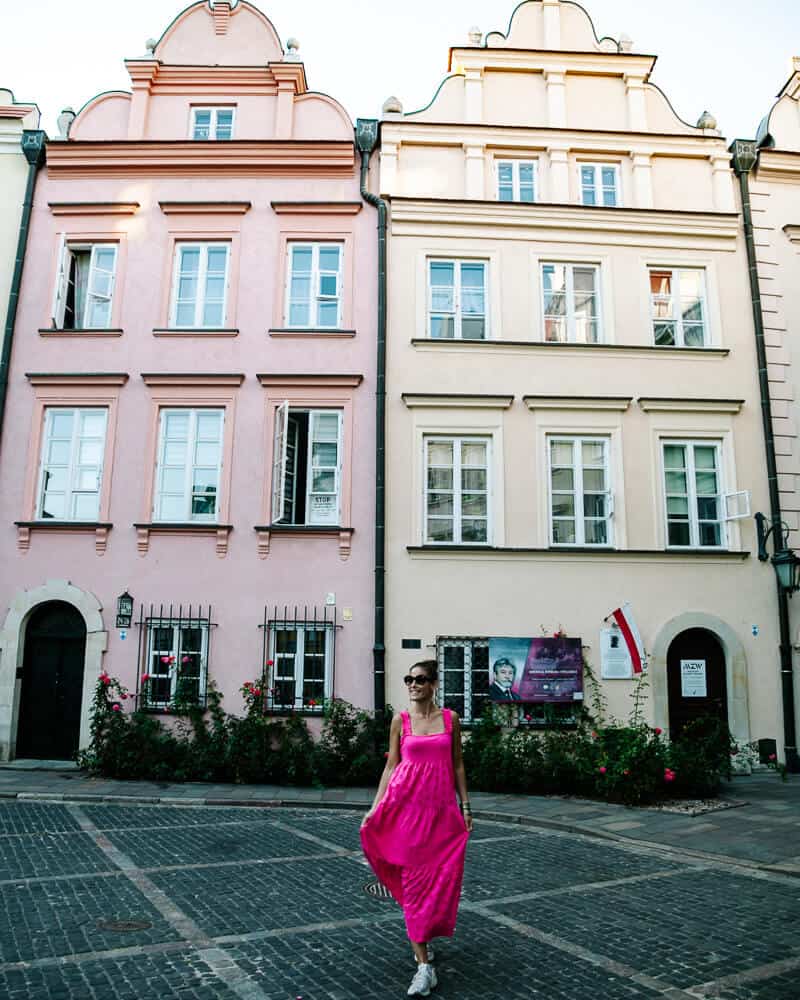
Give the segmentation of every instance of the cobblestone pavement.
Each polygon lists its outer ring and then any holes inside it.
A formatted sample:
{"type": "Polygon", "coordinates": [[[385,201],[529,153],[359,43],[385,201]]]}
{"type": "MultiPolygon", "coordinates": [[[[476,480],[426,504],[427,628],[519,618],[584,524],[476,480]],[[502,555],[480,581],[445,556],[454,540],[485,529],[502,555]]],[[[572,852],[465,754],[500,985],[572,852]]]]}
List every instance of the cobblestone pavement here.
{"type": "MultiPolygon", "coordinates": [[[[404,997],[414,968],[398,906],[363,891],[371,876],[358,847],[359,812],[348,810],[42,802],[0,801],[0,997],[9,1000],[348,1000],[404,997]]],[[[800,881],[791,875],[697,856],[675,847],[602,840],[577,833],[483,820],[471,838],[457,935],[436,944],[440,1000],[538,997],[542,1000],[798,1000],[800,996],[800,945],[795,926],[800,910],[800,881]]]]}

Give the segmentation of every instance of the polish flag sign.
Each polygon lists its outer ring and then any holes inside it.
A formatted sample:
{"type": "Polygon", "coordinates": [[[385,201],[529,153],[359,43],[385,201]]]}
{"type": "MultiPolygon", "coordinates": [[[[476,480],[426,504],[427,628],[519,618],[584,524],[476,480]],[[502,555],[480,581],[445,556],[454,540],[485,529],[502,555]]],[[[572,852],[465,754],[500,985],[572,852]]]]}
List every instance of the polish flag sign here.
{"type": "Polygon", "coordinates": [[[634,674],[640,674],[645,666],[646,659],[642,639],[632,614],[630,603],[626,602],[621,607],[614,610],[610,615],[614,620],[621,631],[630,655],[634,674]]]}

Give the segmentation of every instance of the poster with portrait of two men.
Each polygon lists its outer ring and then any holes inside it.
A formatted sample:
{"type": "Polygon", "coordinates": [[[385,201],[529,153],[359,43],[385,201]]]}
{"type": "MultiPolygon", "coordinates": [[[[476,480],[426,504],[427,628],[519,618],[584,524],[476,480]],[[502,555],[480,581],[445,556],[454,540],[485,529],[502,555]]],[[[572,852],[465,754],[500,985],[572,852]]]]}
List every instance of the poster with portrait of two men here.
{"type": "Polygon", "coordinates": [[[495,637],[489,639],[489,696],[491,701],[501,703],[517,702],[521,704],[570,703],[583,700],[583,664],[581,639],[557,635],[531,638],[495,637]]]}

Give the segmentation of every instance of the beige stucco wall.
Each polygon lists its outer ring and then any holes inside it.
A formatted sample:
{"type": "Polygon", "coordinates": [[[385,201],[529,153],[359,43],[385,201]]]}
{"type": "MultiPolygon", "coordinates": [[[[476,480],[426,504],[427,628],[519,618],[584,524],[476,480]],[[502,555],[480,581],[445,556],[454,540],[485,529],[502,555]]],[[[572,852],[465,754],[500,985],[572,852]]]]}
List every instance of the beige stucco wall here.
{"type": "MultiPolygon", "coordinates": [[[[650,58],[617,52],[587,33],[586,15],[573,5],[531,2],[519,6],[506,37],[490,33],[485,46],[454,51],[454,69],[465,74],[449,80],[424,113],[387,117],[382,132],[381,189],[391,197],[388,360],[387,645],[388,698],[395,706],[406,700],[401,676],[416,659],[435,654],[438,637],[536,636],[559,628],[582,639],[596,675],[600,674],[599,634],[608,613],[630,600],[651,660],[646,715],[656,725],[667,726],[666,657],[671,640],[684,628],[704,627],[716,634],[726,653],[729,722],[739,740],[782,736],[777,617],[772,571],[757,562],[752,518],[728,522],[726,552],[666,552],[661,437],[674,436],[721,441],[725,490],[750,490],[753,511],[768,508],[745,249],[724,139],[679,121],[662,94],[646,82],[650,58]],[[491,545],[485,551],[435,550],[423,545],[423,437],[431,433],[479,434],[490,440],[491,545]],[[549,547],[547,434],[600,434],[610,440],[614,551],[588,553],[549,547]],[[426,260],[431,256],[476,257],[488,263],[487,343],[428,340],[426,260]],[[540,263],[549,260],[594,263],[600,268],[602,346],[542,344],[540,263]],[[647,266],[695,266],[706,272],[709,350],[691,352],[654,347],[647,266]],[[587,159],[619,163],[623,206],[612,210],[580,207],[579,164],[587,159]],[[494,160],[510,156],[536,159],[538,167],[537,205],[497,203],[494,160]],[[555,68],[545,35],[558,41],[561,70],[555,68]],[[525,106],[532,98],[546,112],[536,123],[525,106]],[[421,650],[402,649],[403,639],[420,639],[421,650]]],[[[632,680],[602,682],[612,715],[626,718],[631,708],[632,680]]]]}

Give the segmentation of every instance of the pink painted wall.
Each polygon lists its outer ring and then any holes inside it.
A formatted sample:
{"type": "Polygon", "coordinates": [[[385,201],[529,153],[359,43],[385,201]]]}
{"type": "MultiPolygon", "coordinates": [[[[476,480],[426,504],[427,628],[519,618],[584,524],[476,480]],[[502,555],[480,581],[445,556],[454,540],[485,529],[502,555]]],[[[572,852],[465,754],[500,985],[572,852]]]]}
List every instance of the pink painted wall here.
{"type": "MultiPolygon", "coordinates": [[[[114,628],[116,597],[127,589],[139,602],[213,606],[209,675],[225,694],[224,707],[239,712],[241,682],[257,676],[262,666],[261,623],[265,604],[323,606],[327,593],[334,593],[340,622],[343,608],[352,608],[352,621],[343,622],[336,641],[335,694],[362,706],[371,704],[372,684],[375,318],[376,314],[375,215],[366,204],[356,215],[276,215],[271,201],[361,201],[355,157],[351,175],[208,176],[50,177],[45,167],[39,178],[19,310],[4,433],[0,453],[0,624],[19,593],[58,578],[98,597],[110,638],[102,666],[131,687],[135,687],[137,628],[123,642],[114,628]],[[199,372],[245,374],[237,393],[229,519],[233,525],[227,557],[215,555],[215,538],[151,536],[148,553],[139,556],[134,522],[143,521],[143,499],[154,470],[144,451],[154,407],[140,373],[199,372]],[[353,392],[352,489],[352,554],[342,561],[337,538],[273,537],[267,559],[259,558],[255,525],[263,523],[270,487],[267,448],[273,420],[256,373],[359,373],[364,381],[353,392]],[[113,524],[105,554],[97,555],[92,534],[65,535],[33,530],[28,551],[19,550],[14,522],[28,517],[23,500],[35,395],[25,372],[126,372],[130,381],[120,390],[109,517],[113,524]],[[284,298],[280,232],[287,230],[347,233],[352,250],[351,285],[353,338],[271,338],[276,298],[284,298]],[[240,259],[229,288],[237,296],[236,315],[224,324],[240,329],[236,337],[156,337],[152,329],[163,326],[171,272],[169,230],[181,229],[183,238],[221,226],[238,231],[240,259]],[[115,301],[123,336],[57,338],[38,334],[47,325],[54,286],[58,232],[120,231],[127,249],[118,267],[115,301]],[[167,201],[251,201],[248,213],[221,221],[209,216],[166,216],[157,203],[167,201]],[[140,202],[136,214],[109,218],[53,216],[48,202],[140,202]]],[[[248,17],[266,39],[269,33],[247,4],[241,3],[228,35],[214,36],[211,16],[202,2],[168,32],[165,51],[213,51],[219,64],[232,65],[255,61],[253,32],[244,31],[248,17]]],[[[335,102],[307,95],[295,122],[304,140],[352,139],[352,125],[335,102]]],[[[149,103],[145,139],[186,138],[189,102],[215,103],[205,94],[158,96],[149,103]]],[[[118,98],[88,105],[74,125],[70,140],[122,137],[126,131],[127,103],[118,98]]],[[[277,96],[242,97],[236,137],[271,140],[277,96]]]]}

